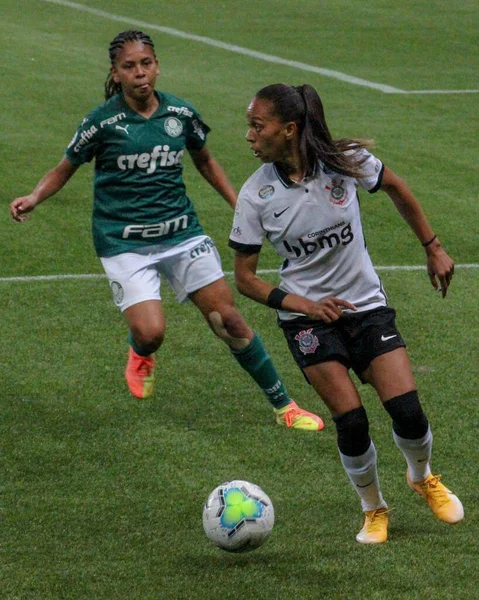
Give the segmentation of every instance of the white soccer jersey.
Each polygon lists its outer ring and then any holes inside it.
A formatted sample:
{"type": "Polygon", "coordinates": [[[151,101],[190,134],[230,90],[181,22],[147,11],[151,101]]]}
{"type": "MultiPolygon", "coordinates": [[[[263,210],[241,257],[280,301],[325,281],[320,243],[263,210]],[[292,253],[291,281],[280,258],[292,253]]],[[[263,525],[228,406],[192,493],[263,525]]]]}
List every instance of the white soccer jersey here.
{"type": "MultiPolygon", "coordinates": [[[[387,305],[387,300],[366,248],[360,214],[357,187],[361,186],[372,194],[380,188],[384,166],[381,161],[367,151],[362,150],[365,161],[361,168],[365,177],[357,179],[334,173],[320,163],[314,176],[295,184],[273,163],[263,165],[246,181],[240,192],[229,242],[231,248],[248,253],[256,253],[260,251],[265,238],[271,242],[279,256],[283,258],[283,264],[280,270],[280,288],[287,292],[299,295],[317,301],[329,296],[335,296],[353,303],[359,311],[387,305]]],[[[279,317],[285,320],[295,318],[298,314],[279,310],[279,317]]]]}

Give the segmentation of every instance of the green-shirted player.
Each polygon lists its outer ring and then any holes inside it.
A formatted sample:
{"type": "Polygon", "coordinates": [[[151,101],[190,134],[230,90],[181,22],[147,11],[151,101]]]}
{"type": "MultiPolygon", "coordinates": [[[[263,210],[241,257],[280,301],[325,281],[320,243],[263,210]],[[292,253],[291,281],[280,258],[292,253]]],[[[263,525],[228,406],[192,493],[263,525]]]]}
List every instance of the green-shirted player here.
{"type": "Polygon", "coordinates": [[[160,294],[161,277],[167,278],[180,302],[191,299],[204,316],[214,333],[228,345],[236,359],[261,388],[274,408],[278,424],[294,428],[317,431],[324,427],[321,418],[301,409],[291,399],[260,339],[245,322],[235,306],[232,292],[225,280],[215,243],[203,231],[183,181],[183,154],[188,151],[197,170],[232,208],[236,203],[236,194],[225,173],[206,147],[208,128],[195,108],[187,101],[154,88],[159,70],[152,39],[141,31],[125,31],[115,37],[109,47],[111,66],[105,89],[106,102],[92,111],[82,122],[59,164],[45,175],[29,195],[15,199],[10,206],[12,217],[19,222],[40,203],[58,192],[84,163],[95,160],[92,230],[95,247],[109,280],[115,303],[123,313],[129,329],[129,355],[125,375],[131,393],[138,398],[148,398],[153,392],[155,353],[163,341],[166,325],[160,294]]]}

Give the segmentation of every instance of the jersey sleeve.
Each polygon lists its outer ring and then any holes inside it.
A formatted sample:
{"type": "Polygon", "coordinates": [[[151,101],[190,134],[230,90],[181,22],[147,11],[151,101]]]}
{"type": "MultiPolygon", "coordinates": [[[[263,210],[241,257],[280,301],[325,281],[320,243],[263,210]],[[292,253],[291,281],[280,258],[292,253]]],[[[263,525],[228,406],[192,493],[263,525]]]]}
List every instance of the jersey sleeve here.
{"type": "Polygon", "coordinates": [[[360,160],[364,161],[361,165],[361,169],[364,174],[364,176],[357,179],[359,185],[370,193],[374,193],[380,189],[384,170],[384,163],[366,150],[364,148],[359,155],[360,160]]]}
{"type": "Polygon", "coordinates": [[[201,150],[206,143],[207,135],[211,130],[209,126],[203,121],[201,115],[191,106],[193,114],[190,120],[187,140],[186,141],[186,146],[188,150],[201,150]]]}
{"type": "Polygon", "coordinates": [[[228,245],[235,250],[249,254],[255,254],[260,253],[266,233],[261,224],[261,216],[257,208],[252,202],[249,196],[241,189],[238,199],[235,212],[232,229],[230,235],[228,245]]]}
{"type": "Polygon", "coordinates": [[[100,128],[95,123],[94,119],[90,115],[85,118],[77,129],[73,138],[68,146],[65,154],[70,161],[77,166],[91,161],[96,156],[100,139],[100,128]]]}

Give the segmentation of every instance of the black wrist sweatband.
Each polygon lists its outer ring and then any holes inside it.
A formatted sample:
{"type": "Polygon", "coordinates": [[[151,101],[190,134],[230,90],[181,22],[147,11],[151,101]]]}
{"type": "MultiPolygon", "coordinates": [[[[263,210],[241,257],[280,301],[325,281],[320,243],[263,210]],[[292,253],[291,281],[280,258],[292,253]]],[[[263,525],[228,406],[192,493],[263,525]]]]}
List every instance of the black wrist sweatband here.
{"type": "Polygon", "coordinates": [[[284,291],[279,288],[274,288],[269,294],[267,300],[267,305],[271,308],[278,310],[282,309],[282,302],[288,293],[284,291]]]}

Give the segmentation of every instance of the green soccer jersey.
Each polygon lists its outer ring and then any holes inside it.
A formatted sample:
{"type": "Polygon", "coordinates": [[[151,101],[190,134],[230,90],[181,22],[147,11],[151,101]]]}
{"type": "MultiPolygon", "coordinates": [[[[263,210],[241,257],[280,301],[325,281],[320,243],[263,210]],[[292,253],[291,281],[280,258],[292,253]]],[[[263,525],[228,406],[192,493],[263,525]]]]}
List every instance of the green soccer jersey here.
{"type": "Polygon", "coordinates": [[[182,161],[185,150],[199,150],[204,146],[209,129],[193,106],[188,102],[168,93],[156,92],[160,108],[147,120],[129,107],[121,94],[116,95],[94,110],[83,120],[66,152],[67,159],[78,166],[95,158],[94,185],[94,198],[92,224],[94,245],[98,255],[104,257],[137,250],[147,245],[160,244],[174,245],[203,232],[192,202],[187,195],[182,174],[183,168],[182,161]]]}

